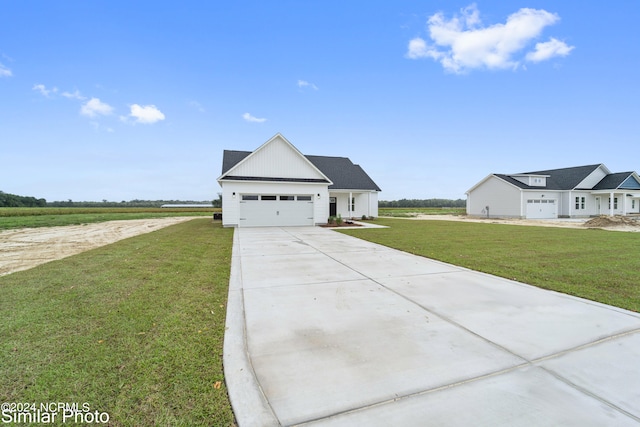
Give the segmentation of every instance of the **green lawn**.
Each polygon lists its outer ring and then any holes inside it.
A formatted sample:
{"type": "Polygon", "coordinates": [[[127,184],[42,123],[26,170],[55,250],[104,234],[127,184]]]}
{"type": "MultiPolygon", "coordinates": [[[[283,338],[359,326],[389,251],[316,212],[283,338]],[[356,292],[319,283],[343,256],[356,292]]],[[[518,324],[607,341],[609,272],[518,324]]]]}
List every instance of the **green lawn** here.
{"type": "Polygon", "coordinates": [[[112,426],[171,425],[197,426],[229,426],[235,423],[222,373],[223,340],[233,232],[207,217],[172,226],[20,272],[0,277],[0,402],[88,402],[92,411],[108,412],[112,426]]]}
{"type": "Polygon", "coordinates": [[[456,222],[452,221],[421,221],[397,219],[377,219],[376,223],[391,227],[386,229],[341,230],[341,232],[408,252],[511,279],[635,311],[640,311],[640,284],[638,277],[640,270],[640,233],[619,232],[594,229],[578,229],[456,222]]]}
{"type": "Polygon", "coordinates": [[[43,227],[73,225],[118,220],[156,218],[182,216],[212,216],[213,212],[221,212],[220,208],[97,208],[0,208],[0,230],[5,229],[43,227]]]}

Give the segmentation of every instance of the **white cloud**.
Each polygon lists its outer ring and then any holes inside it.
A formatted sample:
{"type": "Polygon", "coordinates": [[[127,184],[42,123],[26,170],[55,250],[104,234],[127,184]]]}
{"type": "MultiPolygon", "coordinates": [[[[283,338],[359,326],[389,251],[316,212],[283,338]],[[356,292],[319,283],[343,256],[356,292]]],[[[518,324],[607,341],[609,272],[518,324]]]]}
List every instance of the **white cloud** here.
{"type": "Polygon", "coordinates": [[[4,64],[0,63],[0,78],[3,77],[11,77],[13,74],[11,70],[3,65],[4,64]]]}
{"type": "Polygon", "coordinates": [[[50,94],[55,93],[58,91],[57,87],[53,87],[52,89],[47,89],[45,85],[41,84],[37,84],[33,86],[32,90],[35,90],[41,93],[44,96],[49,98],[50,94]]]}
{"type": "Polygon", "coordinates": [[[299,88],[302,88],[309,87],[315,90],[318,90],[318,88],[315,84],[308,82],[304,80],[298,80],[297,84],[299,88]]]}
{"type": "Polygon", "coordinates": [[[202,113],[203,113],[206,111],[202,105],[197,101],[190,101],[189,104],[189,106],[193,108],[202,113]]]}
{"type": "Polygon", "coordinates": [[[82,105],[81,108],[80,113],[88,117],[95,117],[99,115],[109,115],[113,112],[113,108],[107,104],[102,102],[97,98],[92,98],[82,105]]]}
{"type": "Polygon", "coordinates": [[[86,97],[82,96],[80,92],[77,90],[76,89],[73,93],[69,92],[66,91],[61,93],[62,96],[69,99],[86,100],[86,97]]]}
{"type": "MultiPolygon", "coordinates": [[[[540,36],[544,28],[559,21],[559,15],[542,10],[523,8],[508,16],[506,22],[483,27],[480,19],[480,15],[476,5],[472,4],[447,21],[442,12],[432,15],[427,22],[431,44],[419,37],[410,40],[406,56],[411,59],[428,58],[439,61],[447,72],[462,73],[472,69],[517,69],[522,59],[516,55],[523,51],[531,41],[540,36]]],[[[568,54],[572,47],[565,46],[566,50],[559,49],[557,45],[549,46],[543,43],[541,47],[536,49],[531,55],[541,61],[557,55],[568,54]],[[552,54],[547,52],[555,48],[552,54]]],[[[526,58],[532,61],[537,60],[526,58]]]]}
{"type": "Polygon", "coordinates": [[[527,53],[526,60],[536,62],[544,61],[556,56],[566,56],[576,47],[572,46],[569,46],[565,43],[554,38],[549,38],[551,39],[547,42],[536,43],[534,51],[527,53]]]}
{"type": "Polygon", "coordinates": [[[165,119],[165,115],[154,105],[141,106],[137,104],[130,105],[130,117],[133,117],[137,123],[148,124],[152,124],[165,119]]]}
{"type": "Polygon", "coordinates": [[[258,118],[253,116],[249,113],[244,113],[242,117],[243,117],[245,121],[249,122],[262,123],[268,120],[265,118],[258,118]]]}

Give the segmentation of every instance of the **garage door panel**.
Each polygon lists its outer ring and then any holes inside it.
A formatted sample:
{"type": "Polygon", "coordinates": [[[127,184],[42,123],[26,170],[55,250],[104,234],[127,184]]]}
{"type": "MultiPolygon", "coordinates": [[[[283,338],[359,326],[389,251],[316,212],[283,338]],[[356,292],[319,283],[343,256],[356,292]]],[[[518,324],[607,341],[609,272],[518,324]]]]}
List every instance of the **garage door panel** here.
{"type": "Polygon", "coordinates": [[[254,226],[302,226],[313,225],[313,199],[309,196],[284,196],[260,195],[257,200],[253,197],[250,199],[245,200],[246,196],[240,201],[240,221],[239,226],[249,227],[254,226]]]}
{"type": "Polygon", "coordinates": [[[552,219],[557,218],[557,201],[554,199],[528,199],[527,202],[526,218],[531,219],[552,219]]]}

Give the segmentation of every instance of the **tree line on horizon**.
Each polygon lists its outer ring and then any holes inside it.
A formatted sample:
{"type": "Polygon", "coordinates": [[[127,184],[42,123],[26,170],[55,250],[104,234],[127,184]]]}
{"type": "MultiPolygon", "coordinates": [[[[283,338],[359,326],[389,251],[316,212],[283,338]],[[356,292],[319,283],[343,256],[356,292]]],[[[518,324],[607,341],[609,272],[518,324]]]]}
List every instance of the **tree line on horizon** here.
{"type": "Polygon", "coordinates": [[[466,200],[462,199],[443,199],[434,198],[430,199],[403,199],[391,201],[384,201],[382,200],[378,202],[378,207],[383,208],[456,208],[462,208],[466,207],[466,200]]]}
{"type": "MultiPolygon", "coordinates": [[[[44,198],[38,198],[27,196],[20,196],[0,191],[0,207],[160,207],[166,204],[212,204],[212,207],[221,207],[221,195],[218,193],[218,198],[210,201],[158,200],[144,200],[136,199],[128,201],[115,202],[106,200],[98,201],[74,201],[72,200],[47,202],[44,198]]],[[[377,205],[382,208],[411,208],[415,207],[438,208],[454,207],[463,208],[466,206],[466,200],[462,199],[443,199],[433,198],[431,199],[404,199],[389,201],[380,200],[377,205]]]]}
{"type": "Polygon", "coordinates": [[[160,207],[166,204],[211,204],[215,207],[220,207],[219,200],[196,201],[174,200],[147,200],[133,199],[135,200],[117,202],[104,200],[100,201],[74,201],[72,200],[47,202],[44,198],[38,198],[27,196],[21,196],[0,191],[0,207],[87,207],[91,208],[96,207],[160,207]]]}

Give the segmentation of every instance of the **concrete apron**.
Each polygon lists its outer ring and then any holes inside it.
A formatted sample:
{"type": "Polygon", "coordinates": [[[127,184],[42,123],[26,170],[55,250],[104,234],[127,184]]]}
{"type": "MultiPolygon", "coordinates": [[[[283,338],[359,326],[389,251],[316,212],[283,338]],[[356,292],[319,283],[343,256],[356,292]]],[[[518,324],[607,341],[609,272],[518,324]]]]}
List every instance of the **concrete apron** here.
{"type": "Polygon", "coordinates": [[[330,426],[446,425],[451,426],[567,426],[640,425],[640,314],[550,291],[401,252],[317,227],[235,229],[224,355],[225,378],[239,426],[297,425],[330,426]]]}

